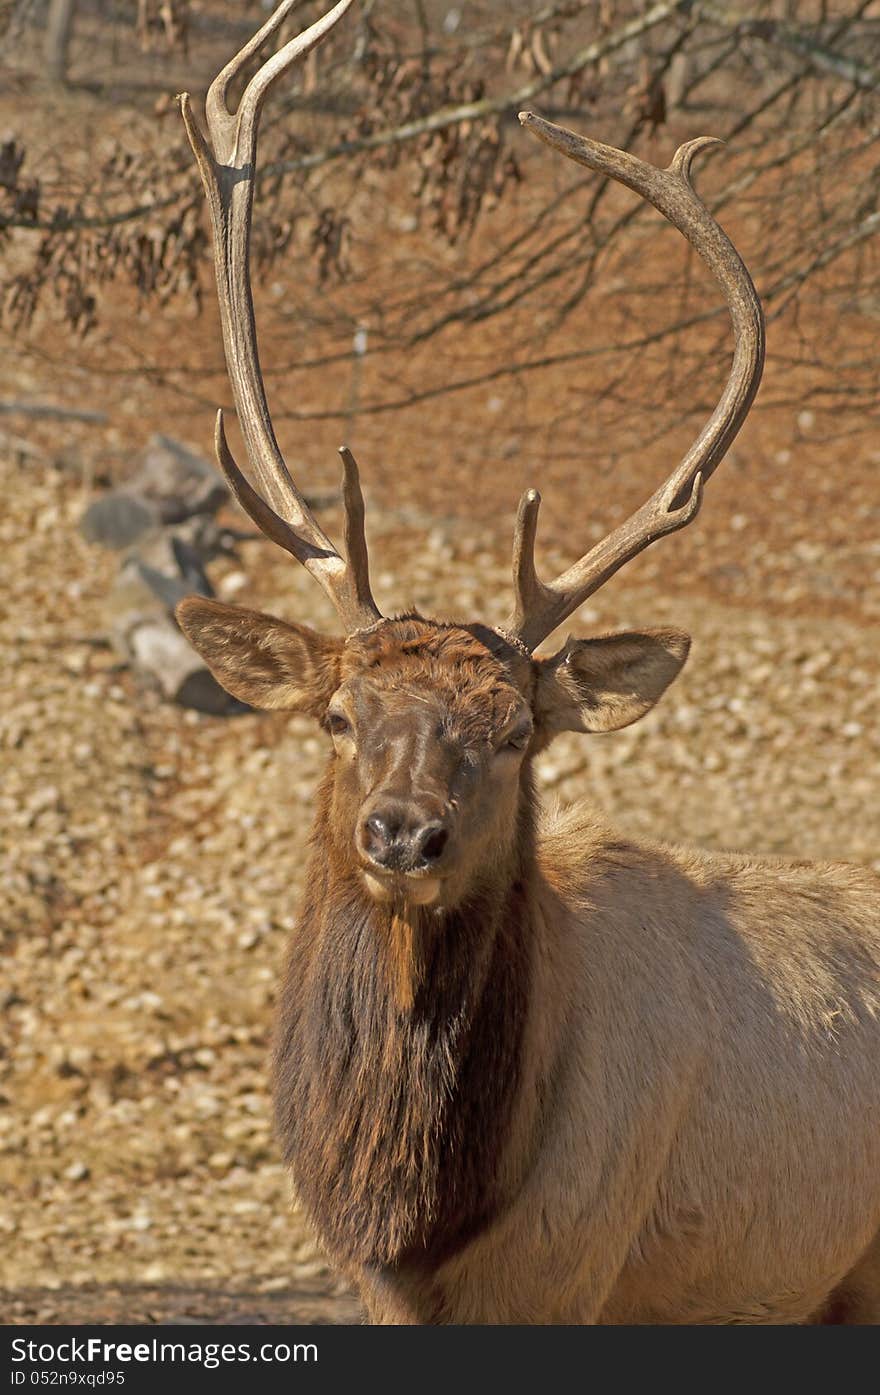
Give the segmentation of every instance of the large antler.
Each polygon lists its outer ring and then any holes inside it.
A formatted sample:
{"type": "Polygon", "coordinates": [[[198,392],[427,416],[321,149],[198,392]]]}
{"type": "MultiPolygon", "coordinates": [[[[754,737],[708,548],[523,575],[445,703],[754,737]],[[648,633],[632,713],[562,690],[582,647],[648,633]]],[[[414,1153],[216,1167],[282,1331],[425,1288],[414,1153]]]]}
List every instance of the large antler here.
{"type": "Polygon", "coordinates": [[[346,562],[318,525],[288,471],[274,435],[259,362],[249,270],[250,229],[259,121],[262,105],[270,86],[298,60],[320,43],[349,9],[354,0],[341,0],[324,16],[280,48],[250,79],[234,113],[228,109],[228,89],[242,69],[276,31],[301,0],[284,0],[259,31],[224,68],[209,88],[206,101],[207,141],[193,118],[188,93],[180,96],[181,111],[207,195],[213,225],[215,266],[225,355],[239,421],[260,496],[237,467],[226,440],[222,412],[218,413],[215,436],[217,458],[234,495],[263,532],[299,560],[327,591],[349,634],[381,618],[370,591],[363,505],[356,462],[348,449],[342,447],[346,562]]]}
{"type": "Polygon", "coordinates": [[[736,348],[729,380],[719,403],[694,444],[660,489],[636,512],[557,579],[546,584],[538,578],[533,559],[540,494],[530,489],[520,500],[514,543],[515,610],[506,627],[531,651],[622,566],[654,541],[689,524],[699,511],[703,485],[718,466],[746,418],[760,381],[764,358],[764,324],[760,303],[748,272],[732,243],[709,213],[690,184],[690,166],[697,152],[716,142],[715,138],[701,137],[680,147],[667,170],[658,169],[630,155],[580,136],[524,111],[519,121],[548,144],[575,161],[623,183],[647,200],[687,237],[722,286],[732,315],[736,348]]]}

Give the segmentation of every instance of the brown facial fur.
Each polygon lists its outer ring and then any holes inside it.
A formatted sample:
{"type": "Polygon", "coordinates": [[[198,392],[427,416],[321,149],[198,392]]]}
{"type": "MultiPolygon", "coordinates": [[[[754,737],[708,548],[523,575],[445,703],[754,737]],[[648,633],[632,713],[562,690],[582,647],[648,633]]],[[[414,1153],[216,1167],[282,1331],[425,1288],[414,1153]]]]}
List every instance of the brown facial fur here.
{"type": "MultiPolygon", "coordinates": [[[[342,654],[338,687],[329,712],[347,721],[348,729],[335,739],[336,761],[328,824],[339,849],[358,849],[363,872],[377,874],[362,845],[365,818],[390,804],[442,824],[448,841],[438,862],[430,868],[430,881],[439,885],[436,903],[448,909],[474,890],[474,879],[488,860],[503,862],[508,855],[519,795],[519,770],[532,730],[529,703],[532,666],[513,651],[495,656],[482,636],[452,626],[442,627],[408,616],[349,641],[342,654]],[[511,733],[519,738],[519,749],[505,743],[511,733]]],[[[384,899],[397,908],[418,903],[419,879],[389,878],[384,899]]],[[[497,636],[485,632],[497,651],[503,647],[497,636]]]]}

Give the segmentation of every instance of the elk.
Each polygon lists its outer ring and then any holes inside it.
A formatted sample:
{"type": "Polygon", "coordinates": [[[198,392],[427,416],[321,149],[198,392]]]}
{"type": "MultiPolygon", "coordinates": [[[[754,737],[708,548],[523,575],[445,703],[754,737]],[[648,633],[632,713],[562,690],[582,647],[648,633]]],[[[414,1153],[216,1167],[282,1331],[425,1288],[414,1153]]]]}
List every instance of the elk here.
{"type": "Polygon", "coordinates": [[[257,69],[232,113],[227,89],[292,9],[287,0],[209,87],[205,138],[184,95],[180,105],[210,203],[225,354],[255,486],[235,464],[218,414],[215,450],[232,492],[267,536],[303,563],[335,604],[345,637],[194,596],[180,603],[179,624],[224,687],[252,706],[311,714],[326,730],[332,747],[318,795],[301,917],[291,945],[275,1035],[274,1094],[278,1135],[299,1196],[331,1258],[358,1283],[370,1320],[383,1323],[878,1323],[880,1318],[880,879],[859,867],[695,852],[627,840],[584,805],[550,821],[540,815],[532,760],[561,731],[610,732],[637,720],[655,704],[687,659],[689,638],[675,629],[655,629],[567,641],[556,653],[535,657],[537,647],[631,557],[696,517],[705,487],[747,416],[763,369],[762,309],[744,263],[691,186],[691,162],[709,139],[690,141],[664,171],[524,112],[520,121],[551,148],[639,193],[688,238],[720,284],[731,313],[736,345],[728,385],[698,440],[650,500],[554,581],[540,580],[534,560],[539,494],[523,496],[514,530],[514,607],[506,626],[379,613],[371,592],[358,466],[343,447],[344,555],[325,537],[285,467],[272,427],[259,366],[248,262],[258,119],[268,87],[331,30],[352,4],[344,0],[257,69]]]}

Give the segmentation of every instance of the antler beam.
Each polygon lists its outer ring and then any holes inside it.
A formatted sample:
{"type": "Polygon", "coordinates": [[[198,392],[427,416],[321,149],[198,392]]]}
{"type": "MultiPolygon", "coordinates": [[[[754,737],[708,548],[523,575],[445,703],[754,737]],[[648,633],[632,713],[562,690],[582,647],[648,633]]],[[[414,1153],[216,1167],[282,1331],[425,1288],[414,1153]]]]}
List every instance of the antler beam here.
{"type": "Polygon", "coordinates": [[[363,504],[355,458],[343,446],[343,494],[347,560],[343,558],[320,528],[287,469],[274,434],[259,361],[249,267],[250,234],[259,121],[263,102],[272,84],[322,41],[347,12],[354,0],[342,0],[306,30],[286,43],[258,69],[246,86],[235,113],[229,110],[228,89],[244,66],[277,31],[301,0],[284,0],[259,31],[224,68],[209,88],[206,101],[207,140],[195,121],[188,93],[180,96],[181,111],[206,192],[213,226],[216,277],[225,355],[236,408],[257,490],[250,484],[236,464],[226,440],[222,413],[218,413],[215,440],[218,462],[236,498],[263,532],[299,560],[327,592],[349,634],[381,618],[370,591],[363,504]]]}
{"type": "Polygon", "coordinates": [[[696,194],[690,180],[691,163],[698,152],[720,141],[710,137],[697,138],[680,147],[667,170],[660,170],[624,152],[583,137],[526,111],[519,115],[522,124],[550,146],[579,163],[619,181],[645,198],[690,241],[719,283],[727,299],[734,328],[735,350],[729,379],[716,409],[685,457],[655,494],[636,512],[552,583],[539,580],[533,558],[540,494],[530,489],[520,501],[514,539],[514,575],[515,609],[506,626],[531,651],[621,567],[656,540],[691,523],[700,508],[703,486],[722,460],[746,418],[760,382],[764,359],[764,323],[760,302],[748,272],[737,251],[696,194]]]}

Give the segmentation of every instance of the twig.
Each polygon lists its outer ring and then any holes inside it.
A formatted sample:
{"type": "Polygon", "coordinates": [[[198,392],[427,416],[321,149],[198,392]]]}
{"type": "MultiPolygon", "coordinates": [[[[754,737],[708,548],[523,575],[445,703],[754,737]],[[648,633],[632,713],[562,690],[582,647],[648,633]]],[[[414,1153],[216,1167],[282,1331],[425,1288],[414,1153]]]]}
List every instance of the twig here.
{"type": "Polygon", "coordinates": [[[105,412],[60,407],[48,404],[28,403],[13,401],[0,401],[0,415],[19,415],[35,419],[68,420],[97,424],[105,424],[108,419],[105,412]]]}

